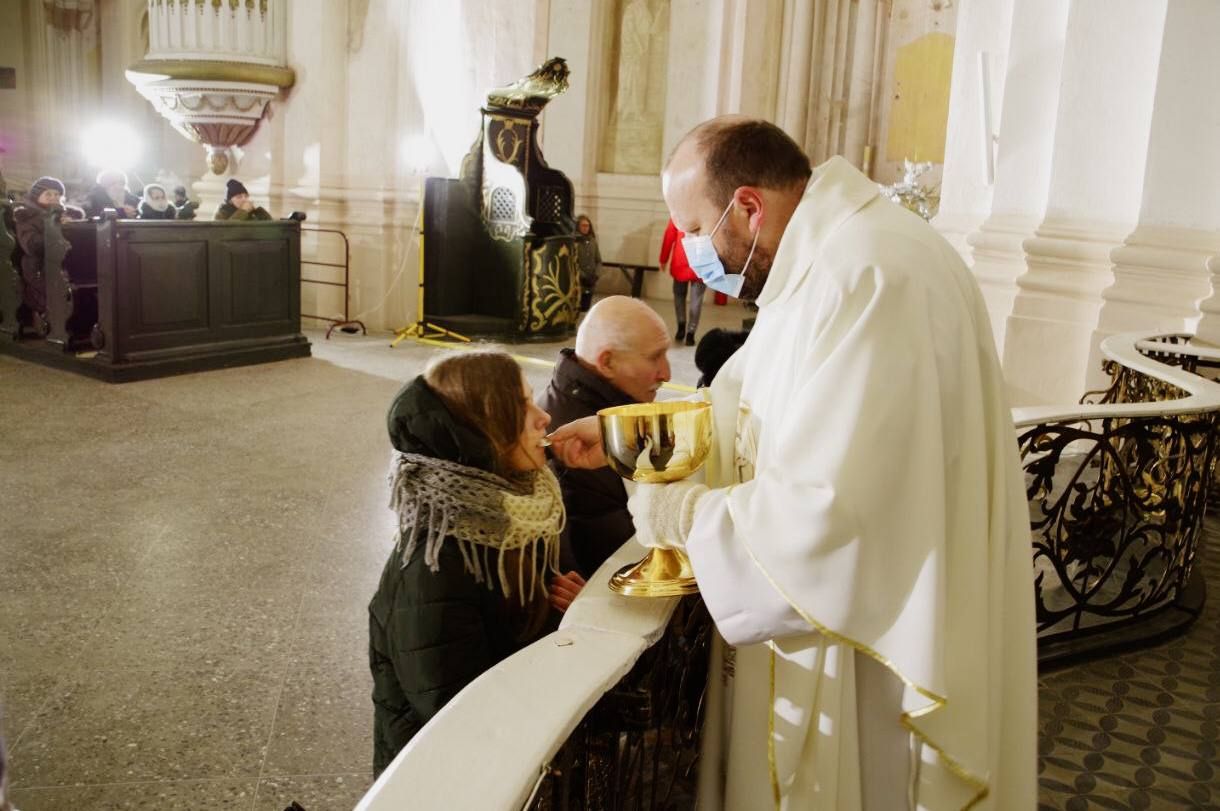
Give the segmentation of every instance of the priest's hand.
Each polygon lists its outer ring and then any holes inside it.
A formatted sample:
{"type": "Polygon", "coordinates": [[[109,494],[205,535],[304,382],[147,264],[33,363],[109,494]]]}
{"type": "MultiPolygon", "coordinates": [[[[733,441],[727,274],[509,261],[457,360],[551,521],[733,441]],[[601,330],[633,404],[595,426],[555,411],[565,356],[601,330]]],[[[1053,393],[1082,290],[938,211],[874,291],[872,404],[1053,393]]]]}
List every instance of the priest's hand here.
{"type": "Polygon", "coordinates": [[[628,500],[628,509],[632,516],[638,542],[647,547],[666,549],[684,549],[687,538],[694,520],[694,513],[698,501],[709,489],[704,485],[688,481],[678,481],[666,484],[637,484],[628,500]]]}
{"type": "Polygon", "coordinates": [[[548,435],[553,455],[568,468],[595,469],[606,466],[607,462],[603,449],[600,425],[597,416],[590,416],[567,424],[548,435]]]}

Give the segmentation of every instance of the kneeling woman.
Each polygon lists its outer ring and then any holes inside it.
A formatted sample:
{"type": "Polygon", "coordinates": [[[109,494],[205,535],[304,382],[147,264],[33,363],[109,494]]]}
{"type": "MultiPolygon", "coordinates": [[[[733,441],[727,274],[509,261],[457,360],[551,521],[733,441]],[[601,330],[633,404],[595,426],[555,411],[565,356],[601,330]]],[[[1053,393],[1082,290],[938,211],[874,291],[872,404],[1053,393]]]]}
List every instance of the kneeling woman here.
{"type": "Polygon", "coordinates": [[[547,574],[556,571],[565,513],[559,488],[540,444],[551,418],[535,405],[519,366],[509,355],[495,351],[471,351],[437,361],[398,393],[387,418],[391,439],[397,451],[392,480],[391,507],[398,512],[399,533],[370,606],[370,658],[374,684],[374,773],[379,775],[422,726],[474,678],[543,634],[549,617],[547,574]]]}

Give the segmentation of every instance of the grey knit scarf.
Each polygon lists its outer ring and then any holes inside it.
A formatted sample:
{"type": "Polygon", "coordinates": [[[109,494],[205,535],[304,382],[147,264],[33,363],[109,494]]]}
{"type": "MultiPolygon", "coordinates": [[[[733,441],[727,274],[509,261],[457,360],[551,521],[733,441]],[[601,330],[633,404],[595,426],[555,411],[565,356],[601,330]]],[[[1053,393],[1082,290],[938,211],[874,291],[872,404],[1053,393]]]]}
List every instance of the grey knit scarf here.
{"type": "Polygon", "coordinates": [[[515,593],[523,606],[539,589],[545,595],[546,581],[543,569],[558,573],[559,538],[565,524],[565,513],[558,482],[548,467],[509,480],[479,469],[417,454],[398,453],[391,474],[391,507],[398,515],[397,551],[401,554],[401,565],[405,567],[422,539],[425,564],[434,572],[438,571],[440,547],[448,539],[460,549],[466,570],[479,582],[495,588],[491,578],[492,556],[500,588],[506,598],[515,593]],[[509,573],[504,552],[518,551],[516,571],[509,573]]]}

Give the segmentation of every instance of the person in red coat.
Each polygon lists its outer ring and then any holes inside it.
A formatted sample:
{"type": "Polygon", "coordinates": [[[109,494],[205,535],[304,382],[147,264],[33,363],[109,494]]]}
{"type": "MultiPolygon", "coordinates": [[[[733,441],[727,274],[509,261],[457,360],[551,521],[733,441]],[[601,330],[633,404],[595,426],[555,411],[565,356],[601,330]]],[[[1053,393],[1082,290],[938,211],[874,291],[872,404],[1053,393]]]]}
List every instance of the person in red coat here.
{"type": "Polygon", "coordinates": [[[685,345],[693,347],[696,343],[695,337],[700,317],[705,286],[690,267],[681,241],[683,234],[677,228],[671,218],[668,223],[663,239],[659,260],[660,266],[668,271],[673,278],[673,294],[677,327],[675,341],[685,341],[685,345]]]}

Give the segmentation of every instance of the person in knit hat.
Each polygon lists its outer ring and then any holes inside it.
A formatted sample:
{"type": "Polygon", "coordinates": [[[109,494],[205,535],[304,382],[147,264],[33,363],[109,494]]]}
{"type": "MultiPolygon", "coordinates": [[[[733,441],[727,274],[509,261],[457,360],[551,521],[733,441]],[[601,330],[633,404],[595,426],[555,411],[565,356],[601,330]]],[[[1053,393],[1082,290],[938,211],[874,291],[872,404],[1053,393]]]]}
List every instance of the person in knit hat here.
{"type": "Polygon", "coordinates": [[[255,207],[249,197],[248,189],[236,178],[230,178],[226,184],[226,201],[220,205],[214,217],[215,220],[272,220],[271,215],[261,207],[255,207]]]}
{"type": "Polygon", "coordinates": [[[142,199],[139,208],[139,218],[155,220],[159,219],[172,220],[177,218],[177,208],[169,201],[166,190],[162,185],[155,183],[145,185],[142,199]]]}
{"type": "Polygon", "coordinates": [[[30,316],[44,315],[46,309],[46,285],[44,271],[45,241],[45,224],[47,214],[54,210],[62,210],[62,198],[65,193],[64,184],[56,178],[45,176],[37,179],[21,202],[13,209],[13,216],[17,240],[20,250],[20,272],[22,283],[22,305],[30,316]]]}

